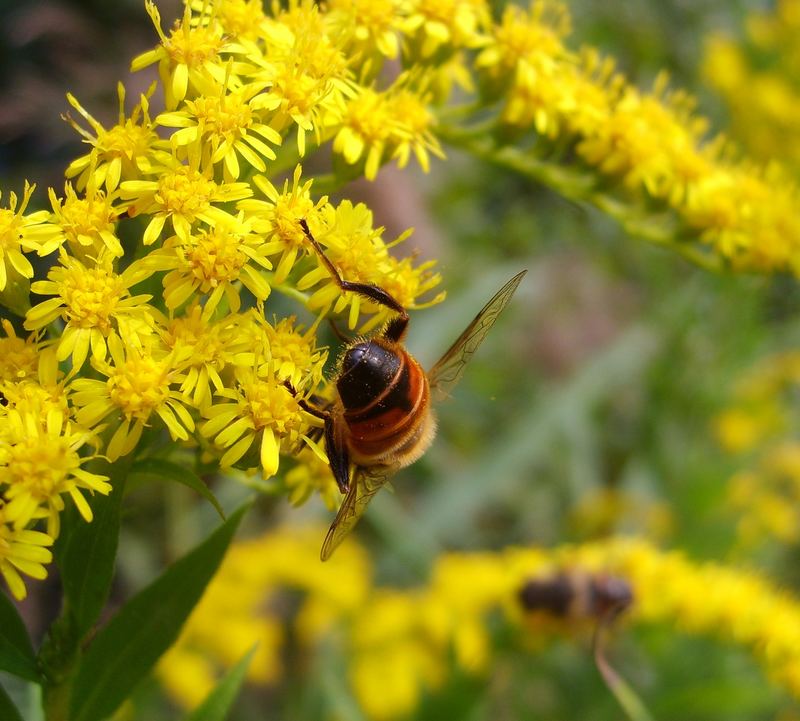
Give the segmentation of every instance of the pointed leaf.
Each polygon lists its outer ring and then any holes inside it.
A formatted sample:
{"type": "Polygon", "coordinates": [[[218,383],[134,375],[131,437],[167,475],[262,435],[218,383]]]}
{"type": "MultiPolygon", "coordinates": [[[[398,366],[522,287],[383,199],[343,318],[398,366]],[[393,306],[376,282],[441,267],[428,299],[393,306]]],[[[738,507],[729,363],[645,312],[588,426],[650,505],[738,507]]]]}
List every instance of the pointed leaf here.
{"type": "Polygon", "coordinates": [[[171,480],[182,484],[192,489],[208,501],[215,509],[223,520],[225,519],[224,511],[216,498],[202,479],[191,471],[178,464],[166,460],[155,458],[140,460],[132,468],[130,473],[131,477],[140,477],[171,480]]]}
{"type": "Polygon", "coordinates": [[[212,690],[200,706],[187,716],[185,721],[224,721],[233,704],[244,681],[246,673],[256,648],[255,644],[242,658],[221,680],[217,686],[212,690]]]}
{"type": "Polygon", "coordinates": [[[94,519],[88,523],[76,513],[71,514],[71,530],[57,559],[61,571],[63,587],[78,638],[82,638],[97,620],[108,598],[114,573],[119,534],[121,506],[125,482],[124,473],[118,477],[112,477],[112,492],[107,496],[97,495],[90,501],[94,519]]]}
{"type": "Polygon", "coordinates": [[[127,603],[96,636],[80,665],[72,691],[70,721],[95,721],[111,714],[131,693],[160,657],[178,637],[182,626],[202,595],[205,588],[217,569],[245,511],[246,505],[238,510],[206,540],[167,569],[164,573],[127,603]]]}
{"type": "MultiPolygon", "coordinates": [[[[35,654],[26,628],[14,604],[4,593],[0,592],[0,670],[4,671],[35,682],[42,681],[37,667],[35,654]]],[[[0,713],[0,718],[6,718],[0,713]]]]}
{"type": "Polygon", "coordinates": [[[22,716],[4,689],[0,685],[0,718],[4,721],[24,721],[22,716]]]}

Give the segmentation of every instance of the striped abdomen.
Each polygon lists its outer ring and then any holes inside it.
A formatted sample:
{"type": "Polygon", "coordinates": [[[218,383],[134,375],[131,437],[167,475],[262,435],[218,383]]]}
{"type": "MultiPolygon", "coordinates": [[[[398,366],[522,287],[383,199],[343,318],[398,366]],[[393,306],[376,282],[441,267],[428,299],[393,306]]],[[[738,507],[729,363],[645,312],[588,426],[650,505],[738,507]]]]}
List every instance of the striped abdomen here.
{"type": "Polygon", "coordinates": [[[429,385],[424,369],[398,344],[376,338],[352,346],[345,354],[337,386],[343,409],[343,419],[347,426],[348,444],[353,461],[362,465],[385,463],[406,465],[416,459],[427,447],[426,438],[432,440],[429,385]]]}

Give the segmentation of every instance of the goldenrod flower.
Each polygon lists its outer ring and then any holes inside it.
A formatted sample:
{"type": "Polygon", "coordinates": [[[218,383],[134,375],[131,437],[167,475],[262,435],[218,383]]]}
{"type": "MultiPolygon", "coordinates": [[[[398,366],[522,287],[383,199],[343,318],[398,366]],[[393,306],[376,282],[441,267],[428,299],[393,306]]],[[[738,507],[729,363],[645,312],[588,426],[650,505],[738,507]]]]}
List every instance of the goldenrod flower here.
{"type": "Polygon", "coordinates": [[[302,388],[307,378],[312,388],[321,383],[324,365],[327,358],[327,351],[316,346],[316,337],[318,321],[303,332],[303,327],[296,324],[296,318],[292,316],[271,324],[256,315],[256,322],[263,331],[264,347],[259,349],[273,367],[278,380],[287,380],[296,388],[302,388]]]}
{"type": "Polygon", "coordinates": [[[60,264],[50,269],[47,281],[36,281],[31,288],[38,294],[56,296],[31,308],[26,315],[25,326],[29,331],[43,328],[59,317],[67,323],[60,337],[57,349],[58,360],[64,360],[71,356],[74,369],[79,369],[85,361],[90,349],[95,360],[102,361],[107,355],[107,342],[119,334],[129,343],[136,343],[139,336],[148,333],[153,321],[147,301],[152,297],[148,295],[130,296],[129,287],[139,280],[129,269],[119,275],[113,270],[111,257],[106,253],[101,256],[94,267],[87,267],[76,258],[62,253],[59,259],[60,264]]]}
{"type": "Polygon", "coordinates": [[[0,437],[0,489],[5,500],[4,519],[18,529],[23,529],[34,519],[43,516],[47,518],[47,535],[52,538],[59,536],[59,516],[64,507],[62,495],[69,494],[82,516],[87,522],[92,520],[92,511],[81,492],[85,490],[107,494],[111,489],[107,476],[91,473],[80,467],[86,459],[80,456],[80,449],[93,439],[91,434],[65,420],[59,412],[50,411],[44,424],[38,416],[23,413],[16,409],[9,409],[3,416],[4,429],[0,437]]]}
{"type": "Polygon", "coordinates": [[[190,88],[202,87],[209,77],[220,79],[220,54],[226,50],[227,41],[222,25],[212,16],[203,16],[204,22],[192,23],[191,3],[186,3],[183,20],[178,22],[168,37],[162,32],[160,15],[153,0],[145,0],[145,6],[162,43],[154,49],[137,56],[131,63],[131,71],[136,72],[154,63],[158,63],[158,70],[164,91],[167,110],[175,109],[186,96],[190,88]]]}
{"type": "Polygon", "coordinates": [[[264,236],[266,242],[262,250],[266,255],[281,254],[274,271],[274,284],[278,285],[284,283],[292,269],[299,255],[304,251],[312,252],[299,221],[306,220],[314,229],[316,212],[327,203],[326,195],[315,202],[311,197],[311,179],[301,184],[302,167],[297,165],[294,171],[291,183],[285,179],[281,192],[266,177],[258,175],[253,178],[253,184],[266,196],[267,200],[253,198],[241,201],[236,206],[254,219],[253,229],[264,236]]]}
{"type": "Polygon", "coordinates": [[[341,126],[333,141],[333,151],[341,154],[346,163],[353,165],[364,159],[364,177],[371,181],[375,178],[381,165],[392,156],[398,158],[400,167],[406,166],[412,149],[425,172],[429,167],[428,151],[443,158],[443,152],[431,129],[434,123],[434,116],[427,108],[422,96],[408,88],[404,80],[400,80],[396,85],[384,92],[378,92],[370,88],[362,88],[354,98],[348,100],[341,126]]]}
{"type": "Polygon", "coordinates": [[[19,382],[36,377],[38,367],[40,350],[39,342],[41,338],[41,332],[30,333],[26,338],[18,337],[14,328],[10,321],[4,318],[0,320],[0,324],[5,332],[5,337],[0,337],[0,381],[7,382],[19,382]]]}
{"type": "Polygon", "coordinates": [[[214,18],[222,27],[226,35],[239,39],[245,39],[252,42],[260,38],[263,27],[267,19],[264,9],[263,0],[190,0],[191,9],[196,15],[192,17],[192,24],[200,24],[207,19],[202,15],[205,8],[211,8],[214,18]]]}
{"type": "Polygon", "coordinates": [[[204,413],[209,418],[199,430],[204,437],[212,438],[217,445],[225,449],[220,461],[222,468],[228,468],[243,460],[252,468],[254,464],[247,454],[255,455],[264,477],[269,478],[278,471],[280,452],[293,452],[303,442],[324,457],[323,452],[307,434],[310,425],[320,423],[300,408],[296,398],[277,377],[270,363],[263,378],[250,369],[237,368],[235,388],[219,390],[216,395],[231,401],[212,404],[204,413]]]}
{"type": "Polygon", "coordinates": [[[9,279],[15,276],[28,279],[34,276],[33,267],[23,253],[33,251],[42,256],[47,255],[60,247],[64,239],[64,235],[59,227],[50,222],[51,216],[46,210],[38,211],[24,215],[36,185],[29,184],[26,180],[22,198],[18,208],[18,195],[12,192],[8,195],[8,208],[0,208],[0,291],[4,290],[9,283],[9,279]]]}
{"type": "Polygon", "coordinates": [[[234,201],[248,197],[252,192],[247,183],[216,183],[209,175],[187,165],[174,164],[162,169],[157,180],[133,180],[123,182],[120,187],[122,197],[126,199],[130,215],[146,214],[152,216],[143,234],[142,240],[145,245],[150,245],[160,238],[167,219],[171,220],[174,231],[182,240],[189,241],[192,224],[198,220],[212,226],[218,222],[235,221],[233,216],[212,204],[234,201]]]}
{"type": "Polygon", "coordinates": [[[292,124],[297,125],[297,148],[301,158],[306,152],[306,133],[313,132],[318,142],[322,139],[322,131],[329,126],[335,126],[342,113],[345,98],[354,92],[347,60],[340,48],[334,46],[326,35],[317,7],[304,2],[281,14],[268,24],[266,54],[260,57],[254,53],[247,55],[254,69],[248,73],[255,81],[269,86],[269,92],[258,95],[251,103],[252,107],[273,112],[268,124],[279,132],[292,124]]]}
{"type": "Polygon", "coordinates": [[[500,24],[494,27],[486,43],[475,60],[475,68],[489,77],[485,90],[491,95],[498,95],[514,81],[519,81],[515,74],[520,63],[525,63],[529,74],[546,78],[554,74],[560,61],[566,60],[570,55],[562,40],[570,31],[570,18],[565,5],[559,2],[533,1],[527,11],[516,5],[509,5],[504,8],[500,24]]]}
{"type": "Polygon", "coordinates": [[[225,85],[219,85],[219,95],[204,95],[193,100],[186,100],[183,109],[161,114],[155,119],[158,125],[180,129],[170,135],[170,142],[175,146],[186,149],[189,158],[199,158],[203,167],[222,162],[225,180],[237,180],[240,174],[239,155],[248,164],[263,173],[266,169],[264,158],[274,161],[276,154],[265,141],[278,146],[282,140],[281,135],[268,125],[262,122],[252,107],[253,97],[263,90],[263,84],[249,84],[235,90],[226,89],[225,85]]]}
{"type": "MultiPolygon", "coordinates": [[[[399,262],[389,254],[388,247],[381,238],[382,228],[373,229],[371,211],[363,204],[354,205],[346,199],[338,207],[326,206],[320,212],[321,228],[315,237],[325,247],[326,253],[343,277],[351,281],[376,284],[389,290],[405,307],[413,309],[419,296],[438,284],[440,277],[430,271],[432,263],[425,263],[415,266],[409,258],[399,262]]],[[[304,275],[297,283],[298,289],[304,290],[323,283],[309,298],[309,308],[332,308],[334,313],[341,313],[349,308],[348,328],[356,328],[361,311],[374,315],[360,331],[374,327],[388,317],[390,311],[354,293],[343,293],[319,260],[317,267],[304,275]]],[[[394,245],[405,239],[412,231],[407,231],[389,245],[394,245]]],[[[430,301],[434,303],[442,300],[443,294],[430,301]]]]}
{"type": "Polygon", "coordinates": [[[423,59],[429,58],[440,49],[444,47],[450,49],[464,47],[473,48],[478,46],[485,40],[481,31],[490,24],[491,13],[488,4],[483,0],[409,0],[403,25],[404,32],[409,35],[415,49],[423,59]]]}
{"type": "Polygon", "coordinates": [[[47,547],[52,545],[53,538],[42,532],[26,529],[19,529],[5,519],[5,506],[0,501],[0,573],[5,580],[13,596],[18,600],[25,599],[27,592],[22,574],[38,580],[46,578],[47,574],[45,566],[52,561],[52,553],[47,547]]]}
{"type": "Polygon", "coordinates": [[[71,162],[65,172],[67,178],[77,177],[75,184],[79,190],[87,188],[90,178],[97,189],[104,187],[110,193],[115,191],[121,180],[134,179],[150,168],[156,149],[161,144],[149,114],[149,97],[155,89],[155,84],[144,94],[140,96],[139,102],[132,111],[129,118],[124,115],[125,88],[120,82],[117,87],[119,102],[119,122],[107,130],[68,92],[67,99],[89,125],[91,130],[84,129],[67,115],[67,120],[92,148],[90,152],[71,162]]]}
{"type": "Polygon", "coordinates": [[[284,480],[288,493],[288,501],[295,506],[299,506],[305,503],[314,493],[319,493],[326,507],[331,511],[336,511],[341,502],[341,495],[332,473],[328,462],[311,451],[302,451],[297,458],[299,464],[287,472],[284,480]]]}
{"type": "Polygon", "coordinates": [[[203,313],[206,321],[212,316],[222,299],[226,299],[231,312],[236,313],[240,307],[240,284],[249,290],[260,304],[270,295],[270,284],[261,272],[273,268],[267,257],[272,249],[260,234],[253,232],[253,221],[244,217],[242,210],[236,217],[224,213],[216,223],[205,228],[197,227],[188,237],[174,236],[166,240],[162,248],[154,251],[134,265],[133,274],[169,271],[164,278],[164,300],[168,309],[175,310],[196,294],[208,295],[203,313]]]}
{"type": "Polygon", "coordinates": [[[95,188],[93,179],[89,180],[84,197],[78,197],[71,183],[65,183],[65,198],[58,198],[51,187],[48,191],[54,214],[54,220],[61,228],[73,254],[86,261],[91,257],[97,257],[105,250],[114,257],[122,257],[123,250],[115,231],[119,214],[113,205],[113,196],[95,188]]]}
{"type": "MultiPolygon", "coordinates": [[[[0,391],[6,402],[5,409],[14,409],[24,416],[38,417],[42,424],[46,424],[51,413],[55,413],[64,419],[72,417],[63,375],[59,368],[54,347],[50,346],[45,348],[40,348],[35,359],[36,367],[24,377],[11,378],[0,375],[0,391]]],[[[5,410],[0,409],[0,418],[5,410]]]]}
{"type": "Polygon", "coordinates": [[[335,35],[342,36],[346,41],[348,50],[354,56],[367,60],[376,52],[387,58],[396,58],[399,51],[399,34],[403,21],[401,13],[402,0],[329,0],[325,19],[335,35]]]}
{"type": "Polygon", "coordinates": [[[191,400],[192,404],[201,411],[205,409],[211,401],[213,390],[218,391],[224,389],[224,383],[219,375],[232,360],[234,352],[230,346],[238,336],[238,316],[227,316],[215,322],[209,322],[204,316],[202,307],[195,301],[186,310],[184,315],[167,321],[160,331],[162,339],[166,347],[173,355],[184,376],[180,386],[180,391],[191,400]]]}
{"type": "Polygon", "coordinates": [[[172,388],[183,380],[181,373],[175,366],[175,353],[165,354],[149,347],[124,346],[117,336],[111,336],[108,346],[113,364],[95,363],[97,369],[108,378],[104,381],[82,378],[75,379],[71,385],[73,403],[78,409],[75,416],[78,423],[88,428],[95,428],[106,418],[114,430],[104,453],[112,462],[133,451],[145,427],[151,423],[154,415],[162,420],[173,440],[188,440],[194,429],[194,421],[187,407],[188,399],[179,391],[172,388]]]}

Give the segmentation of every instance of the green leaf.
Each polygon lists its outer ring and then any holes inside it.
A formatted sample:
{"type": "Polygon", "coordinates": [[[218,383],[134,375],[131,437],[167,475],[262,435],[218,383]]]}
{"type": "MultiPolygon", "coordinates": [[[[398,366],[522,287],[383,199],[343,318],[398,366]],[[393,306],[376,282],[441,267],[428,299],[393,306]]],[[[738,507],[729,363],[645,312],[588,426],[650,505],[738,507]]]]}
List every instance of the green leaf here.
{"type": "Polygon", "coordinates": [[[4,721],[24,721],[22,716],[4,689],[0,685],[0,718],[4,721]]]}
{"type": "MultiPolygon", "coordinates": [[[[121,506],[125,482],[124,473],[118,477],[112,477],[112,492],[107,496],[97,495],[90,501],[94,518],[89,524],[77,514],[73,514],[71,530],[57,559],[61,572],[64,590],[77,638],[82,638],[97,620],[107,600],[113,578],[119,534],[121,506]]],[[[113,475],[113,469],[109,468],[105,471],[113,475]]]]}
{"type": "Polygon", "coordinates": [[[155,458],[149,458],[137,462],[131,469],[130,476],[171,480],[182,484],[195,491],[209,502],[216,510],[222,519],[225,519],[224,511],[216,498],[201,478],[191,471],[180,465],[166,460],[155,458]]]}
{"type": "Polygon", "coordinates": [[[217,569],[247,507],[242,506],[206,540],[171,566],[160,576],[128,602],[96,636],[81,663],[72,689],[70,721],[96,721],[109,715],[125,700],[162,655],[178,637],[182,626],[202,595],[205,588],[217,569]]]}
{"type": "Polygon", "coordinates": [[[224,721],[240,690],[253,655],[256,649],[255,644],[242,658],[222,679],[216,687],[210,692],[201,705],[186,717],[186,721],[224,721]]]}
{"type": "MultiPolygon", "coordinates": [[[[0,592],[0,670],[4,671],[34,682],[40,682],[41,680],[36,661],[36,657],[26,628],[14,604],[4,593],[0,592]]],[[[0,718],[6,718],[0,713],[0,718]]]]}

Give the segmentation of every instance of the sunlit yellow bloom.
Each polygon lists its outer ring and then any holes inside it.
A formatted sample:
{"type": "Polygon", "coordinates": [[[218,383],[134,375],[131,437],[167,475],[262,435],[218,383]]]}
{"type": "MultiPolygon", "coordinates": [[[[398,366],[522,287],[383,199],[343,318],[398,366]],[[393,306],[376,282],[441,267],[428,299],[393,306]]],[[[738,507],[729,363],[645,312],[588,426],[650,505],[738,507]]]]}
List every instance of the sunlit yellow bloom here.
{"type": "Polygon", "coordinates": [[[219,374],[232,361],[233,351],[230,347],[237,335],[237,326],[234,319],[228,316],[216,322],[208,322],[203,315],[203,307],[194,302],[186,311],[184,315],[167,321],[161,333],[164,344],[173,354],[184,375],[179,390],[192,400],[192,404],[201,411],[210,403],[213,390],[220,390],[225,386],[219,374]]]}
{"type": "MultiPolygon", "coordinates": [[[[338,207],[326,206],[320,211],[321,226],[316,239],[325,247],[326,253],[344,278],[350,281],[376,284],[389,290],[407,308],[415,308],[417,298],[439,282],[439,275],[430,272],[430,262],[414,266],[411,258],[398,261],[389,254],[388,247],[381,238],[382,228],[374,229],[372,213],[364,204],[354,205],[346,199],[338,207]]],[[[341,313],[349,308],[348,326],[355,329],[361,312],[374,315],[362,330],[363,332],[385,320],[390,312],[354,293],[343,293],[319,260],[317,267],[298,280],[297,289],[304,290],[323,283],[309,298],[309,308],[333,308],[333,313],[341,313]]],[[[410,231],[389,244],[395,245],[407,237],[410,231]]],[[[440,301],[444,296],[437,296],[432,302],[440,301]]]]}
{"type": "Polygon", "coordinates": [[[105,455],[112,461],[131,452],[136,446],[145,427],[149,426],[155,415],[162,420],[173,440],[188,440],[194,429],[194,421],[187,407],[188,399],[179,391],[174,389],[182,380],[181,372],[175,367],[175,354],[154,353],[150,348],[125,347],[117,336],[109,338],[108,346],[113,364],[95,363],[98,370],[107,377],[106,381],[81,378],[74,380],[71,385],[73,403],[78,409],[75,416],[78,423],[91,429],[106,420],[115,430],[106,447],[105,455]]]}
{"type": "Polygon", "coordinates": [[[165,96],[167,110],[175,109],[186,96],[190,89],[194,90],[205,83],[208,77],[216,78],[219,82],[224,76],[224,70],[220,61],[220,54],[225,51],[227,42],[222,25],[212,15],[207,22],[191,23],[191,3],[186,3],[183,21],[178,21],[168,37],[162,30],[160,15],[153,0],[146,0],[145,7],[161,40],[159,46],[136,57],[131,64],[131,70],[136,72],[154,63],[158,63],[158,69],[165,96]]]}
{"type": "Polygon", "coordinates": [[[305,378],[309,378],[312,389],[321,382],[324,365],[327,358],[327,351],[316,346],[317,322],[304,331],[302,326],[297,325],[294,315],[277,321],[274,325],[260,319],[259,325],[263,328],[265,344],[264,355],[274,367],[278,380],[288,380],[296,389],[303,387],[305,378]]]}
{"type": "Polygon", "coordinates": [[[259,38],[266,19],[263,0],[210,0],[189,0],[194,15],[192,19],[193,24],[199,24],[206,19],[201,14],[205,8],[211,8],[215,19],[222,27],[227,35],[238,38],[254,41],[259,38]]]}
{"type": "Polygon", "coordinates": [[[420,602],[414,595],[398,591],[380,590],[370,598],[364,612],[355,617],[352,632],[353,659],[349,669],[349,677],[355,694],[368,717],[379,721],[408,716],[416,709],[424,691],[436,688],[444,678],[445,658],[419,631],[422,619],[420,615],[420,602]]]}
{"type": "Polygon", "coordinates": [[[332,44],[326,35],[317,7],[309,3],[302,3],[279,15],[268,24],[266,56],[262,57],[251,54],[247,58],[254,63],[253,77],[255,81],[268,85],[271,91],[259,95],[252,102],[253,107],[273,112],[268,124],[279,132],[294,123],[297,127],[297,146],[300,157],[306,153],[306,133],[313,132],[319,142],[324,126],[335,125],[342,114],[344,99],[354,92],[347,61],[341,49],[332,44]]]}
{"type": "Polygon", "coordinates": [[[282,141],[280,134],[260,120],[251,105],[253,99],[264,87],[260,84],[251,84],[234,91],[224,92],[224,87],[220,85],[220,94],[200,97],[186,101],[182,109],[159,115],[155,120],[159,125],[181,129],[171,134],[170,140],[173,145],[187,149],[188,156],[199,160],[201,167],[222,162],[225,180],[237,180],[240,174],[239,155],[249,165],[264,173],[266,169],[265,159],[275,160],[275,153],[265,141],[278,146],[282,141]]]}
{"type": "Polygon", "coordinates": [[[349,541],[345,542],[328,564],[318,562],[320,527],[282,530],[232,544],[219,570],[187,622],[178,641],[159,663],[155,673],[171,697],[187,709],[197,705],[216,684],[216,677],[239,660],[258,641],[257,648],[247,673],[249,682],[262,685],[276,681],[280,675],[285,622],[275,611],[286,589],[310,593],[298,614],[299,631],[305,641],[310,641],[310,628],[319,629],[341,615],[356,612],[363,604],[370,582],[370,565],[366,552],[349,541]]]}
{"type": "Polygon", "coordinates": [[[59,533],[59,516],[64,507],[62,495],[69,494],[85,521],[92,521],[92,512],[81,490],[106,494],[111,490],[108,477],[88,472],[80,466],[87,459],[81,457],[80,450],[91,438],[91,434],[65,421],[59,412],[50,412],[44,425],[37,417],[10,408],[2,420],[6,426],[0,440],[0,487],[6,503],[4,511],[5,521],[22,530],[35,518],[40,507],[44,509],[47,520],[47,535],[55,539],[59,533]]]}
{"type": "Polygon", "coordinates": [[[49,188],[49,196],[53,208],[55,221],[61,228],[73,254],[85,261],[90,257],[97,257],[104,249],[115,257],[122,257],[123,249],[115,233],[118,213],[113,206],[113,200],[111,195],[95,188],[93,182],[89,182],[84,197],[78,197],[71,183],[65,183],[65,198],[58,198],[54,189],[49,188]]]}
{"type": "Polygon", "coordinates": [[[230,222],[234,216],[211,204],[234,201],[248,197],[252,192],[248,183],[217,183],[207,175],[185,164],[162,169],[157,180],[124,181],[120,187],[122,197],[128,200],[130,216],[144,214],[152,216],[143,234],[143,245],[150,245],[160,238],[167,219],[171,220],[174,231],[184,242],[190,239],[192,224],[198,220],[212,226],[218,222],[230,222]]]}
{"type": "Polygon", "coordinates": [[[346,39],[348,50],[357,57],[361,55],[366,59],[370,58],[376,51],[386,58],[396,58],[399,50],[399,31],[402,26],[402,18],[400,14],[401,0],[331,0],[327,4],[328,10],[325,15],[325,20],[330,26],[334,34],[339,35],[346,39]]]}
{"type": "Polygon", "coordinates": [[[305,451],[298,455],[298,465],[291,469],[285,476],[285,482],[288,492],[288,500],[292,505],[299,506],[303,504],[315,493],[319,493],[326,507],[331,511],[336,511],[341,501],[341,494],[335,481],[328,462],[327,462],[311,451],[305,451]]]}
{"type": "Polygon", "coordinates": [[[266,177],[258,175],[253,178],[253,182],[268,200],[249,199],[238,202],[237,207],[254,218],[253,230],[264,235],[266,243],[263,249],[266,255],[280,254],[274,273],[274,284],[278,285],[285,282],[298,257],[303,251],[313,252],[308,243],[299,222],[303,218],[314,228],[317,211],[327,203],[327,196],[322,197],[316,203],[311,197],[311,180],[301,183],[302,168],[299,164],[295,169],[291,184],[288,179],[284,181],[283,188],[279,191],[266,177]]]}
{"type": "Polygon", "coordinates": [[[60,371],[55,351],[52,345],[38,351],[36,361],[37,368],[21,379],[12,379],[0,376],[0,391],[6,402],[5,408],[0,408],[0,417],[6,409],[13,409],[25,416],[38,417],[41,423],[45,426],[49,417],[53,412],[65,419],[69,419],[71,414],[67,392],[64,386],[64,374],[60,371]]]}
{"type": "Polygon", "coordinates": [[[59,227],[50,222],[51,216],[46,210],[38,211],[24,215],[36,186],[26,182],[23,194],[18,208],[18,196],[12,191],[8,197],[8,208],[0,208],[0,291],[4,290],[9,282],[10,277],[32,278],[34,274],[33,267],[23,253],[34,251],[41,256],[47,255],[55,250],[63,243],[64,235],[59,227]]]}
{"type": "Polygon", "coordinates": [[[119,100],[119,122],[107,130],[71,94],[67,94],[68,101],[89,125],[90,130],[82,128],[68,115],[67,120],[92,148],[90,152],[70,163],[65,172],[67,178],[77,177],[75,184],[79,190],[86,188],[91,177],[96,188],[104,187],[110,193],[117,189],[120,181],[137,178],[150,167],[156,149],[160,142],[149,114],[149,97],[155,89],[155,84],[144,94],[140,96],[139,102],[132,111],[130,117],[126,117],[124,108],[125,88],[120,82],[117,87],[119,100]]]}
{"type": "Polygon", "coordinates": [[[18,600],[25,599],[27,592],[22,574],[38,580],[46,578],[47,574],[45,566],[52,561],[52,554],[48,547],[52,545],[53,539],[46,534],[38,531],[17,528],[5,519],[5,507],[0,502],[0,573],[5,580],[13,596],[18,600]]]}
{"type": "Polygon", "coordinates": [[[135,273],[144,272],[169,271],[164,278],[164,300],[168,309],[174,310],[196,295],[206,295],[204,314],[205,320],[211,317],[221,301],[225,298],[231,311],[236,314],[241,306],[239,283],[249,290],[260,304],[270,294],[270,285],[262,271],[272,269],[272,263],[265,257],[270,254],[269,244],[264,242],[263,236],[252,231],[253,222],[240,211],[236,217],[225,214],[215,224],[205,228],[197,228],[187,237],[174,236],[166,240],[163,246],[136,263],[135,273]]]}
{"type": "Polygon", "coordinates": [[[400,167],[406,166],[412,149],[424,170],[429,170],[428,150],[443,158],[443,152],[431,130],[435,119],[426,106],[422,97],[400,84],[384,92],[378,92],[369,88],[362,88],[357,95],[348,101],[341,127],[333,140],[333,150],[341,155],[348,164],[353,165],[363,160],[365,177],[370,180],[375,178],[380,167],[390,157],[398,157],[400,167]]]}
{"type": "Polygon", "coordinates": [[[222,468],[228,468],[242,461],[250,467],[260,466],[264,478],[270,478],[278,471],[280,452],[291,453],[303,442],[320,454],[324,455],[315,442],[306,435],[310,425],[319,422],[301,409],[296,398],[275,375],[271,366],[263,377],[257,376],[253,369],[237,368],[235,388],[219,391],[217,395],[230,401],[212,404],[204,413],[210,419],[204,423],[200,430],[203,437],[212,438],[217,445],[225,449],[220,461],[222,468]]]}
{"type": "Polygon", "coordinates": [[[19,337],[10,321],[6,319],[0,319],[0,324],[5,332],[5,337],[0,337],[0,381],[15,383],[35,378],[37,373],[40,349],[39,344],[41,333],[32,333],[25,338],[19,337]]]}
{"type": "Polygon", "coordinates": [[[483,0],[409,0],[403,25],[404,32],[409,35],[417,52],[424,58],[428,58],[445,45],[449,48],[474,47],[480,45],[484,38],[481,31],[489,25],[491,15],[488,4],[483,0]]]}
{"type": "Polygon", "coordinates": [[[91,347],[92,358],[102,361],[106,356],[106,343],[119,334],[129,343],[135,343],[141,333],[147,333],[153,322],[147,301],[152,297],[148,295],[130,296],[129,287],[138,280],[128,269],[119,275],[113,271],[112,260],[108,254],[102,255],[95,267],[88,267],[75,258],[62,253],[58,265],[50,269],[47,281],[36,281],[31,288],[38,294],[56,296],[29,309],[24,326],[29,330],[43,328],[58,318],[64,319],[66,325],[60,337],[57,350],[59,361],[71,356],[74,369],[82,367],[91,347]]]}

